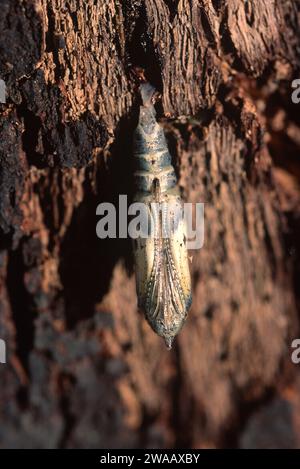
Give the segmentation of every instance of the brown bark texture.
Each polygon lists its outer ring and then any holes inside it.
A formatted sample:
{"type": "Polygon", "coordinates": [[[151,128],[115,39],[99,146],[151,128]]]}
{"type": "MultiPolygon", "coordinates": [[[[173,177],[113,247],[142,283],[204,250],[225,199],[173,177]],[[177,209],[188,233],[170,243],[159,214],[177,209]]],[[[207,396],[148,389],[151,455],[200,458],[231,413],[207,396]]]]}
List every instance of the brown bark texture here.
{"type": "Polygon", "coordinates": [[[7,344],[7,364],[0,364],[0,448],[138,448],[300,447],[299,366],[291,364],[291,341],[299,335],[299,308],[300,162],[299,106],[291,102],[291,80],[300,77],[299,3],[295,0],[96,0],[0,0],[0,77],[6,84],[6,103],[0,104],[0,336],[7,344]],[[96,206],[101,202],[117,202],[120,193],[132,196],[132,136],[139,110],[135,68],[143,69],[147,78],[162,95],[158,115],[165,129],[185,202],[205,202],[205,246],[192,254],[193,303],[186,323],[170,353],[138,312],[130,240],[114,239],[101,240],[96,237],[96,206]]]}

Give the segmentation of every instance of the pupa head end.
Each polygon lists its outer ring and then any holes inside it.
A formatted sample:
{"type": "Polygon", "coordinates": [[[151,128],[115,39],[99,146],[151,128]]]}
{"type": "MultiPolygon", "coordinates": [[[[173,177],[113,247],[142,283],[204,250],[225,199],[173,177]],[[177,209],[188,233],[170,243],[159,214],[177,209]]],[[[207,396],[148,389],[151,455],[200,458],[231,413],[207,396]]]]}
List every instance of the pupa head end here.
{"type": "Polygon", "coordinates": [[[165,337],[164,339],[167,349],[170,350],[172,349],[172,345],[174,340],[174,337],[173,337],[167,336],[169,337],[165,337]]]}

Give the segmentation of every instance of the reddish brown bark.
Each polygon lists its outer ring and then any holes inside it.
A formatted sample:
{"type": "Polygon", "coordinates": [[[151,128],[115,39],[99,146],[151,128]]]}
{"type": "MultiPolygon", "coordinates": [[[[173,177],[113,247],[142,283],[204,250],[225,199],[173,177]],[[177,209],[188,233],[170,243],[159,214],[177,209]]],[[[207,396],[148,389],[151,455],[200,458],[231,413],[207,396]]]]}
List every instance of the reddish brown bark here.
{"type": "Polygon", "coordinates": [[[299,447],[299,409],[293,396],[299,396],[299,387],[294,378],[298,368],[290,362],[290,343],[299,333],[298,309],[299,240],[299,110],[291,101],[291,80],[299,74],[299,16],[296,1],[182,0],[109,1],[2,0],[0,24],[0,76],[7,85],[7,103],[0,105],[0,228],[1,232],[0,279],[0,337],[8,343],[8,363],[1,366],[0,447],[185,447],[264,446],[280,446],[280,437],[270,432],[275,418],[291,432],[282,446],[299,447]],[[131,137],[137,118],[138,104],[133,67],[143,67],[148,80],[162,93],[160,117],[168,135],[185,201],[205,203],[205,247],[194,255],[192,266],[194,298],[190,316],[171,353],[137,313],[130,241],[96,239],[96,205],[103,201],[116,201],[121,193],[131,194],[131,137]],[[267,438],[258,438],[262,421],[267,438]]]}

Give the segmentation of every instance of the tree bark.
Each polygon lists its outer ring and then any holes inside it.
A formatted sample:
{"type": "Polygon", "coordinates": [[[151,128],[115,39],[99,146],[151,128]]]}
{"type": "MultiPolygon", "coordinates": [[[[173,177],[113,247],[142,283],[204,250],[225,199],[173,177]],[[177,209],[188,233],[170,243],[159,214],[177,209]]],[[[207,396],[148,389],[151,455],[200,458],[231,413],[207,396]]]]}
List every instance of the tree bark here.
{"type": "Polygon", "coordinates": [[[0,76],[7,88],[6,104],[0,104],[0,338],[7,342],[7,365],[0,365],[0,446],[45,448],[182,447],[274,446],[299,447],[300,438],[297,367],[291,364],[291,340],[299,335],[298,298],[299,250],[299,117],[291,99],[291,81],[300,71],[299,10],[296,0],[198,0],[95,1],[91,0],[0,0],[0,76]],[[170,353],[137,311],[131,244],[128,240],[98,240],[95,233],[97,205],[101,202],[117,202],[119,194],[132,195],[131,141],[138,114],[139,104],[133,72],[135,66],[143,69],[147,78],[162,94],[159,116],[167,134],[184,200],[205,203],[205,246],[193,254],[192,271],[194,299],[188,319],[170,353]],[[289,434],[274,434],[274,418],[288,426],[289,434]]]}

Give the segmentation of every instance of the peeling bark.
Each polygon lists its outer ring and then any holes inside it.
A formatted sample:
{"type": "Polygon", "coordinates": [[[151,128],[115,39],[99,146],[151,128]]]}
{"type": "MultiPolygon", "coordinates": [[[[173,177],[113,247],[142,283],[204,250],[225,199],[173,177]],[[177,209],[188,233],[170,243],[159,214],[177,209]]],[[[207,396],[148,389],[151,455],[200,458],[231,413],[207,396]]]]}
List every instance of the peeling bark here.
{"type": "MultiPolygon", "coordinates": [[[[7,85],[7,103],[0,106],[0,336],[8,344],[8,364],[0,366],[0,447],[215,447],[259,445],[252,434],[259,407],[268,406],[290,387],[299,395],[299,386],[293,382],[296,369],[290,363],[290,341],[299,334],[298,306],[299,234],[299,114],[290,99],[290,83],[300,70],[299,17],[297,1],[179,0],[112,1],[72,0],[1,0],[0,37],[0,77],[7,85]],[[205,203],[205,247],[194,254],[192,268],[194,299],[190,315],[171,354],[137,311],[130,240],[98,240],[95,235],[96,207],[101,201],[117,201],[119,194],[132,195],[131,140],[139,109],[133,67],[143,68],[148,79],[162,94],[159,116],[164,125],[179,177],[180,188],[185,201],[205,203]]],[[[297,430],[289,437],[287,446],[300,446],[297,430]]],[[[275,414],[285,407],[275,404],[275,414]]],[[[276,445],[277,436],[266,445],[276,445]]]]}

